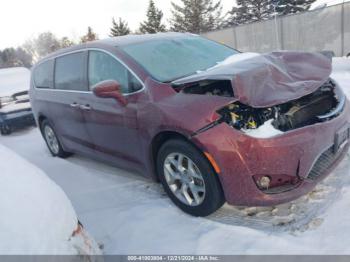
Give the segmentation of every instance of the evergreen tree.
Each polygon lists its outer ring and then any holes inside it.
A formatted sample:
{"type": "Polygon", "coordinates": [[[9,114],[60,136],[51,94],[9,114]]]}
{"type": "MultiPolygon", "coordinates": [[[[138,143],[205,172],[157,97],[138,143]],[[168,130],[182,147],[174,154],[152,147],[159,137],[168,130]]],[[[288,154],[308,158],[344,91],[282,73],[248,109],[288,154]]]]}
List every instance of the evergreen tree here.
{"type": "Polygon", "coordinates": [[[163,32],[166,30],[165,25],[162,24],[161,21],[163,17],[163,12],[157,8],[156,8],[155,4],[153,0],[150,0],[147,12],[147,20],[140,24],[140,29],[139,27],[140,32],[145,33],[150,33],[150,34],[159,32],[163,32]]]}
{"type": "Polygon", "coordinates": [[[172,31],[187,32],[196,33],[200,33],[220,28],[222,25],[222,18],[221,14],[222,10],[221,0],[215,2],[212,0],[181,0],[182,4],[180,5],[171,2],[172,6],[172,17],[170,21],[172,31]]]}
{"type": "Polygon", "coordinates": [[[313,2],[317,1],[315,0],[279,0],[281,1],[276,1],[277,3],[276,11],[277,11],[279,15],[285,15],[295,13],[303,12],[308,10],[313,2]]]}
{"type": "Polygon", "coordinates": [[[112,22],[112,27],[110,30],[110,36],[113,37],[127,35],[131,33],[131,31],[129,27],[127,22],[126,22],[120,18],[119,19],[117,23],[113,17],[112,22]]]}
{"type": "Polygon", "coordinates": [[[93,32],[92,28],[89,25],[87,34],[81,37],[81,42],[84,43],[91,41],[98,40],[98,38],[97,34],[93,32]]]}
{"type": "Polygon", "coordinates": [[[232,9],[229,13],[230,17],[228,18],[227,25],[237,25],[249,23],[269,19],[273,17],[275,13],[273,3],[277,1],[267,0],[236,0],[237,6],[232,8],[232,9]]]}

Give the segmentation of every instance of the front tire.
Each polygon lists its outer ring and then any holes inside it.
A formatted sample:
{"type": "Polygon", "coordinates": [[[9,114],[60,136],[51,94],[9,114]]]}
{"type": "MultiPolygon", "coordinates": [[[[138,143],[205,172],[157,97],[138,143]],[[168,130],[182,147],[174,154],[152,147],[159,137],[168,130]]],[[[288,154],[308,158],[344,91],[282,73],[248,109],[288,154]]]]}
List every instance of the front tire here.
{"type": "Polygon", "coordinates": [[[49,150],[52,155],[52,156],[56,157],[65,158],[73,154],[70,153],[65,151],[64,151],[58,138],[52,126],[46,118],[41,124],[41,132],[43,136],[49,150]]]}
{"type": "Polygon", "coordinates": [[[195,216],[207,216],[214,212],[224,204],[225,200],[223,192],[217,175],[204,155],[196,148],[191,144],[183,140],[175,139],[170,140],[163,144],[158,153],[157,160],[157,170],[161,182],[166,192],[170,198],[180,209],[189,214],[195,216]]]}

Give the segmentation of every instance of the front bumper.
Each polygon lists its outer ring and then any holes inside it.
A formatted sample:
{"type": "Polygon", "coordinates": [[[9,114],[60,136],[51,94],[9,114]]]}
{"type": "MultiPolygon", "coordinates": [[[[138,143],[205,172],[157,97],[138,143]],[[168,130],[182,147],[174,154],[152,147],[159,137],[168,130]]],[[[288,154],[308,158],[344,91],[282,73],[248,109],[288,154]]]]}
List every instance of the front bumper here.
{"type": "Polygon", "coordinates": [[[228,203],[234,205],[257,206],[266,206],[279,204],[293,200],[309,192],[336,167],[338,163],[342,160],[349,148],[349,143],[344,144],[336,153],[332,155],[337,132],[350,124],[350,111],[349,102],[347,101],[343,112],[337,117],[329,121],[293,130],[272,138],[260,139],[250,137],[224,123],[208,130],[193,137],[193,141],[204,151],[212,155],[221,170],[219,177],[228,203]],[[298,182],[288,190],[277,192],[264,192],[258,188],[253,178],[257,175],[267,175],[272,177],[282,175],[293,176],[297,178],[298,182]]]}

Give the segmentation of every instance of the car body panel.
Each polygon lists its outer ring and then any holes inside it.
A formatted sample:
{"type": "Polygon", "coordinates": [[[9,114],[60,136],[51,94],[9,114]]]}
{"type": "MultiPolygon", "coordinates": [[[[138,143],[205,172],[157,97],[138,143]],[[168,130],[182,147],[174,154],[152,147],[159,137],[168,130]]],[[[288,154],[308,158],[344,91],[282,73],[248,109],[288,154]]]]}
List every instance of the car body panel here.
{"type": "Polygon", "coordinates": [[[316,53],[289,51],[279,51],[270,53],[253,55],[244,53],[235,55],[207,70],[191,76],[176,80],[173,84],[178,85],[206,80],[231,80],[235,97],[242,103],[254,107],[267,107],[297,99],[313,92],[328,80],[330,74],[332,69],[331,60],[321,53],[316,53]]]}
{"type": "Polygon", "coordinates": [[[73,92],[61,90],[43,90],[43,99],[45,102],[44,107],[49,105],[49,117],[45,109],[45,115],[49,118],[60,138],[60,140],[67,151],[87,153],[91,152],[93,149],[93,145],[91,142],[91,138],[86,129],[83,111],[77,107],[81,104],[85,104],[85,102],[90,95],[89,93],[79,92],[73,92]],[[54,91],[54,95],[50,94],[54,91]]]}
{"type": "Polygon", "coordinates": [[[90,137],[96,151],[104,155],[107,161],[117,162],[118,165],[123,167],[125,166],[136,165],[140,168],[142,167],[139,154],[141,145],[140,144],[138,132],[137,109],[138,106],[137,101],[131,101],[134,99],[128,99],[128,103],[125,107],[114,99],[109,99],[99,98],[90,93],[83,102],[91,107],[91,109],[83,111],[83,116],[86,130],[90,137]]]}
{"type": "Polygon", "coordinates": [[[320,155],[329,148],[334,145],[335,135],[343,126],[349,126],[350,120],[350,111],[349,102],[347,101],[345,110],[340,116],[330,121],[309,126],[290,131],[272,138],[262,139],[250,137],[242,133],[223,123],[194,137],[193,140],[202,150],[210,153],[215,159],[222,171],[219,176],[222,183],[226,198],[228,203],[238,205],[272,205],[282,203],[296,198],[311,190],[314,186],[330,172],[342,158],[347,151],[349,142],[339,153],[337,159],[328,170],[315,181],[311,181],[307,177],[311,169],[320,155]],[[253,175],[258,175],[256,174],[273,176],[282,174],[292,176],[299,176],[302,183],[295,189],[288,192],[274,195],[269,195],[264,193],[258,189],[253,180],[253,175]],[[252,182],[247,184],[247,179],[252,182]]]}
{"type": "MultiPolygon", "coordinates": [[[[333,120],[293,130],[272,138],[264,139],[252,138],[224,123],[212,125],[219,117],[217,110],[240,99],[258,107],[290,100],[309,93],[321,86],[330,75],[330,64],[328,58],[323,58],[320,54],[279,52],[258,58],[255,65],[248,67],[248,59],[241,69],[242,74],[234,77],[235,65],[231,64],[201,73],[177,82],[161,83],[155,80],[131,58],[120,50],[118,46],[159,37],[175,37],[182,34],[159,34],[152,36],[138,36],[116,38],[89,43],[56,52],[45,59],[53,59],[57,56],[81,50],[99,49],[109,53],[120,61],[139,78],[144,86],[139,92],[124,95],[128,105],[123,106],[117,100],[96,98],[91,91],[67,93],[53,90],[40,90],[34,87],[33,81],[30,93],[36,121],[43,115],[53,122],[59,137],[65,137],[73,128],[75,133],[63,142],[65,148],[78,152],[87,152],[91,156],[124,168],[137,171],[143,175],[157,180],[153,151],[153,141],[161,134],[171,132],[177,134],[196,146],[203,153],[209,153],[217,163],[221,171],[218,175],[227,200],[230,204],[245,205],[270,205],[291,200],[311,190],[316,184],[318,180],[311,181],[306,178],[313,165],[322,152],[334,144],[334,138],[337,131],[350,122],[350,115],[348,101],[343,112],[333,120]],[[193,81],[216,79],[221,72],[226,72],[225,79],[231,79],[237,86],[233,87],[239,97],[225,97],[179,93],[174,88],[174,84],[183,84],[193,81]],[[279,194],[267,194],[259,190],[252,177],[257,174],[277,175],[281,173],[292,176],[298,176],[300,184],[292,190],[279,194]],[[74,102],[90,106],[92,110],[85,110],[68,108],[69,104],[74,102]],[[254,94],[253,84],[259,84],[262,80],[262,89],[254,94]],[[300,63],[303,72],[296,68],[299,60],[308,60],[300,63]],[[270,59],[270,66],[264,67],[262,62],[270,59]],[[281,69],[284,60],[292,64],[281,69]],[[310,81],[307,81],[307,72],[310,68],[310,81]],[[78,138],[78,143],[73,143],[72,137],[78,138]],[[315,73],[319,61],[320,72],[315,73]],[[284,75],[285,70],[290,74],[284,75]],[[242,84],[238,89],[238,82],[242,84]]],[[[342,158],[339,156],[332,167],[342,158]]],[[[327,171],[320,178],[326,177],[327,171]]]]}

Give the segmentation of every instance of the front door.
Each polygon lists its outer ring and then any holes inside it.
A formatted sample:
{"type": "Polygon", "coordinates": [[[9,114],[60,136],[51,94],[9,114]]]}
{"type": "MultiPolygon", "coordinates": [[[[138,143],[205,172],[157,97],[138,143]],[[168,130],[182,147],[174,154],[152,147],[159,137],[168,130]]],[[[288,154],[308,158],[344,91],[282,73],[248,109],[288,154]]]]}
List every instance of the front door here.
{"type": "Polygon", "coordinates": [[[95,146],[95,150],[106,160],[113,162],[122,167],[139,169],[141,168],[140,153],[140,146],[137,119],[137,99],[132,99],[138,96],[132,93],[141,90],[143,86],[139,80],[123,65],[114,57],[104,51],[89,51],[88,64],[88,84],[90,89],[96,84],[105,80],[117,80],[121,86],[121,90],[126,96],[128,104],[124,106],[114,99],[108,98],[98,98],[91,93],[84,112],[84,116],[87,130],[95,146]]]}

